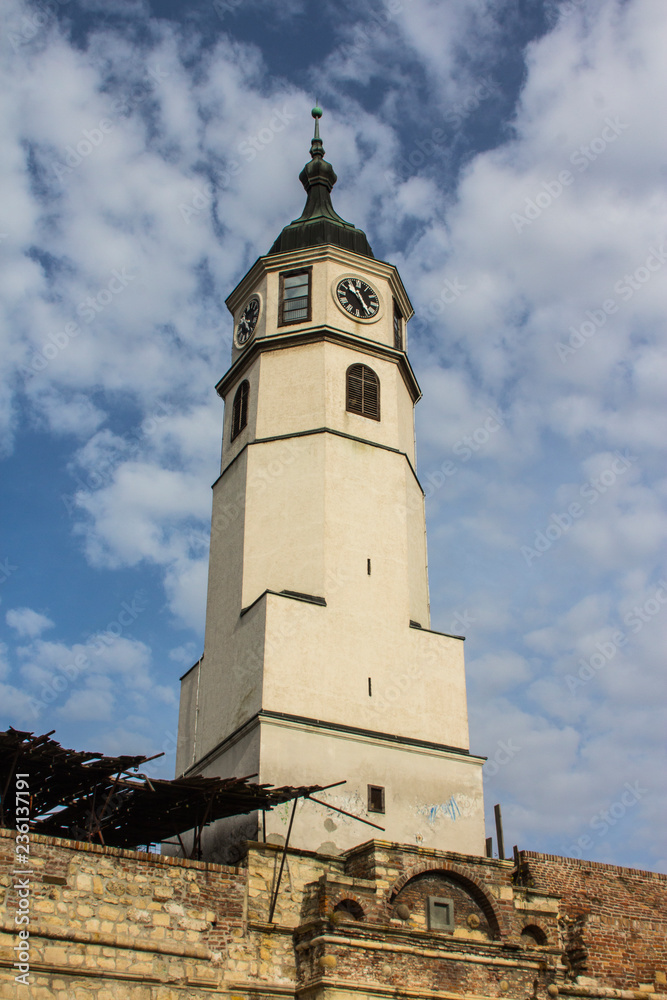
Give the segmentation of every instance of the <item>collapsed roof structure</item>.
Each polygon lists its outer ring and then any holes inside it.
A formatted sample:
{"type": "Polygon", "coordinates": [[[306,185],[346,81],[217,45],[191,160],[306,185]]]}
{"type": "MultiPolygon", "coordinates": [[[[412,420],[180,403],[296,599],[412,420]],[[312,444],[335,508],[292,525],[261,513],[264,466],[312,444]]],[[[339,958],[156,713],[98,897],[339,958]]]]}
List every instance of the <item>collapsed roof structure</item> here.
{"type": "Polygon", "coordinates": [[[137,769],[163,754],[151,756],[138,755],[106,756],[96,752],[82,752],[64,748],[51,737],[55,730],[39,736],[11,728],[0,733],[0,826],[16,829],[17,776],[29,775],[29,824],[32,832],[58,837],[124,848],[134,848],[176,838],[186,856],[200,857],[202,830],[207,824],[224,817],[270,810],[286,802],[307,797],[323,789],[320,785],[276,788],[251,782],[252,775],[239,778],[224,778],[196,776],[169,780],[152,778],[137,769]],[[184,831],[194,831],[191,852],[186,851],[182,838],[184,831]]]}

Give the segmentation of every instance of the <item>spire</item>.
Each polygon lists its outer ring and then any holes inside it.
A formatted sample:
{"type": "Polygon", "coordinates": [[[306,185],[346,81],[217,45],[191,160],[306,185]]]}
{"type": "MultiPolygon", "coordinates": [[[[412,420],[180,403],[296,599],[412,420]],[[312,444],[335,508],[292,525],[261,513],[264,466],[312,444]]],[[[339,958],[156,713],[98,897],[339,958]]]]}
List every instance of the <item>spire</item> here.
{"type": "Polygon", "coordinates": [[[322,109],[316,105],[311,112],[315,122],[314,134],[310,148],[311,159],[300,173],[299,178],[307,194],[307,201],[301,216],[285,227],[269,251],[272,254],[324,244],[337,245],[369,257],[374,256],[364,233],[340,217],[334,210],[331,202],[330,193],[337,179],[333,166],[324,159],[325,152],[319,131],[319,120],[322,116],[322,109]]]}

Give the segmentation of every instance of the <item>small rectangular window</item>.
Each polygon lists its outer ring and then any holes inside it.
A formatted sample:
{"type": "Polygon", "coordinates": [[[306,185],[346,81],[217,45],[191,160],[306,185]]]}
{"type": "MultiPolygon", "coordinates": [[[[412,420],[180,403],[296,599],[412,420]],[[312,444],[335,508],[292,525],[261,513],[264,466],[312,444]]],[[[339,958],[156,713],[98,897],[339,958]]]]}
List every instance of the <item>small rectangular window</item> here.
{"type": "Polygon", "coordinates": [[[403,350],[403,340],[402,317],[400,310],[395,300],[394,299],[393,308],[393,321],[394,343],[395,350],[403,350]]]}
{"type": "Polygon", "coordinates": [[[368,677],[368,695],[372,697],[372,681],[371,677],[368,677]]]}
{"type": "Polygon", "coordinates": [[[368,785],[368,812],[383,813],[385,812],[385,787],[368,785]]]}
{"type": "Polygon", "coordinates": [[[428,926],[429,930],[444,931],[450,931],[454,929],[454,906],[452,898],[443,898],[430,896],[427,900],[427,910],[428,926]]]}
{"type": "Polygon", "coordinates": [[[280,277],[280,306],[279,325],[283,325],[310,320],[310,285],[311,269],[306,269],[301,271],[284,273],[280,277]]]}

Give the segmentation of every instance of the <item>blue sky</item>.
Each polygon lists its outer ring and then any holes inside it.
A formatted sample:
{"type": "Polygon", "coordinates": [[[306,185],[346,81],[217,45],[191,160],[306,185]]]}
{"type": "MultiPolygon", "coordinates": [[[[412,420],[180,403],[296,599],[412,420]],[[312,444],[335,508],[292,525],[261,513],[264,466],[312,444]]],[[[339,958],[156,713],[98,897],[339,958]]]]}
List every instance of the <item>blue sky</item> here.
{"type": "Polygon", "coordinates": [[[315,96],[325,108],[321,134],[339,178],[333,201],[338,212],[367,232],[376,256],[397,264],[417,312],[409,328],[411,360],[424,393],[417,415],[419,470],[426,491],[433,626],[465,634],[472,750],[487,755],[486,811],[501,801],[508,845],[665,871],[664,655],[666,623],[664,401],[667,366],[664,317],[667,268],[664,32],[667,14],[663,0],[425,0],[145,2],[141,0],[5,0],[0,48],[3,186],[0,232],[3,368],[0,395],[3,530],[0,554],[0,725],[55,733],[66,746],[117,753],[166,751],[154,773],[173,776],[179,678],[203,645],[210,488],[218,466],[222,412],[213,387],[228,366],[232,332],[223,299],[304,204],[298,174],[307,158],[315,96]]]}

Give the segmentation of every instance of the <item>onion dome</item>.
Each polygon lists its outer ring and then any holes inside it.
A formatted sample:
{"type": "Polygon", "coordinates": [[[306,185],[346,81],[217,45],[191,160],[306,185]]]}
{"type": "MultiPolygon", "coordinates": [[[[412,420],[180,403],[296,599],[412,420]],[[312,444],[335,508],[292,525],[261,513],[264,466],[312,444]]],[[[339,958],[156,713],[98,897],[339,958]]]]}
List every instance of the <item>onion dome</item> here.
{"type": "Polygon", "coordinates": [[[310,150],[311,159],[301,171],[299,178],[308,196],[302,215],[285,227],[269,251],[269,255],[325,244],[335,245],[372,258],[373,254],[365,233],[344,220],[334,211],[329,194],[337,179],[333,166],[324,159],[325,152],[319,132],[319,121],[323,110],[317,106],[311,112],[316,124],[310,150]]]}

